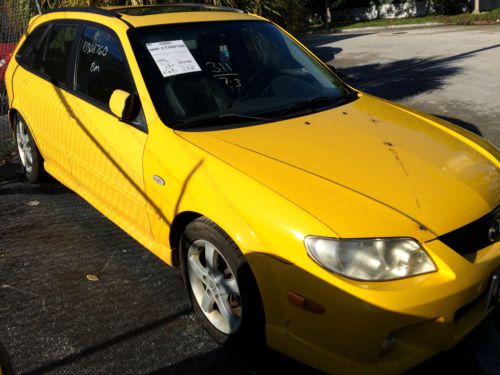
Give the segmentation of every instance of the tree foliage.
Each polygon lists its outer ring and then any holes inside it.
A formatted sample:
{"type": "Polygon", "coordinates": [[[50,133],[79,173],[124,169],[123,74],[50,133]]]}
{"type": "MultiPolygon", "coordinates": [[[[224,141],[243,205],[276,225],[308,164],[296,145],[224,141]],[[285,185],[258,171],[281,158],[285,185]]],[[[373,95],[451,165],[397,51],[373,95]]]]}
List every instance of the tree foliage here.
{"type": "Polygon", "coordinates": [[[463,10],[468,8],[470,4],[469,0],[432,0],[432,2],[435,13],[449,15],[454,14],[458,14],[463,12],[463,10]]]}
{"type": "MultiPolygon", "coordinates": [[[[319,13],[325,10],[325,0],[239,0],[199,0],[193,2],[234,7],[266,17],[283,25],[290,30],[295,31],[303,27],[307,20],[307,16],[315,9],[319,9],[319,13]]],[[[136,5],[146,5],[176,3],[180,3],[184,2],[191,3],[194,1],[164,0],[40,0],[42,7],[46,8],[65,7],[88,6],[136,5]]],[[[30,0],[19,0],[19,4],[32,2],[30,0]]],[[[345,1],[343,0],[333,0],[332,3],[345,1]]]]}
{"type": "MultiPolygon", "coordinates": [[[[396,3],[408,0],[184,0],[66,0],[39,0],[44,8],[87,6],[144,5],[179,3],[185,2],[189,3],[196,2],[208,4],[236,7],[255,14],[261,15],[274,21],[293,32],[298,31],[311,22],[316,22],[320,20],[324,23],[331,21],[331,11],[336,8],[360,7],[374,5],[380,6],[385,3],[396,3]]],[[[470,0],[424,0],[433,5],[436,12],[440,14],[451,14],[461,12],[470,0]]],[[[34,0],[0,0],[0,2],[4,1],[17,10],[22,9],[34,9],[34,0]]]]}

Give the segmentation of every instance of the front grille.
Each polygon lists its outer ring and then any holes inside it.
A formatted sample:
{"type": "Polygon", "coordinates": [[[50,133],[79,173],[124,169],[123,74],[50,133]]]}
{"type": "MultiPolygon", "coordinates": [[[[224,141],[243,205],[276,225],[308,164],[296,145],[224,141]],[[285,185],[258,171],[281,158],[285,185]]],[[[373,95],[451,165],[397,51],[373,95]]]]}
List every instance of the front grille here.
{"type": "Polygon", "coordinates": [[[498,241],[500,234],[500,205],[495,210],[477,220],[462,227],[437,238],[463,256],[464,255],[477,251],[490,245],[493,243],[498,241]]]}

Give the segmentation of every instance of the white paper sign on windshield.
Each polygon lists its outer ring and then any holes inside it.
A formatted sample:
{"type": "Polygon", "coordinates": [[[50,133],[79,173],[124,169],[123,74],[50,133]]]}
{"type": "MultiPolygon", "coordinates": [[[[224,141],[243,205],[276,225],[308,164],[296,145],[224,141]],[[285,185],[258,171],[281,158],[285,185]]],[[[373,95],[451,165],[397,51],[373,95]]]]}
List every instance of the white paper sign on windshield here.
{"type": "Polygon", "coordinates": [[[175,40],[173,41],[166,41],[151,43],[147,43],[146,45],[154,60],[161,72],[163,77],[167,77],[177,75],[200,71],[202,70],[185,44],[183,40],[175,40]]]}

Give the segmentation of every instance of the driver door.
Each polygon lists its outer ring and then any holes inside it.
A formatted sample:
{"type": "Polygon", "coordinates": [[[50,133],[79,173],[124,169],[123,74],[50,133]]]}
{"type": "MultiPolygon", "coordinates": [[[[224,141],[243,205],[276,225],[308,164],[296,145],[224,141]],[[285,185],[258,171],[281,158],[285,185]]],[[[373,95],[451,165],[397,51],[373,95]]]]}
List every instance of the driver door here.
{"type": "Polygon", "coordinates": [[[86,25],[79,45],[75,76],[74,93],[70,99],[71,116],[70,133],[66,144],[72,174],[79,184],[112,211],[126,221],[125,225],[130,228],[137,229],[145,235],[150,236],[149,222],[146,210],[146,199],[143,180],[143,152],[147,137],[144,118],[142,111],[134,121],[127,123],[121,121],[111,113],[108,102],[114,90],[119,89],[137,95],[136,91],[121,44],[116,34],[111,30],[102,26],[86,25]]]}

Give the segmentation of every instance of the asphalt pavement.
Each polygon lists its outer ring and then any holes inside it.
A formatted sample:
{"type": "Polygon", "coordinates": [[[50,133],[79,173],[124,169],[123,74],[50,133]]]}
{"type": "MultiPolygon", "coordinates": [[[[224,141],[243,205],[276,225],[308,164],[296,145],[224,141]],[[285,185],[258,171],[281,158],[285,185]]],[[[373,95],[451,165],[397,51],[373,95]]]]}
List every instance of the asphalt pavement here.
{"type": "MultiPolygon", "coordinates": [[[[193,315],[184,290],[180,272],[165,265],[75,194],[53,180],[33,185],[24,182],[15,157],[0,162],[0,343],[5,347],[15,372],[21,374],[50,373],[55,374],[257,374],[284,372],[315,373],[310,369],[272,351],[257,351],[253,347],[241,353],[223,348],[207,335],[193,315]]],[[[362,35],[336,34],[324,36],[310,36],[305,40],[326,60],[333,61],[341,73],[347,74],[354,85],[376,94],[463,122],[463,126],[472,126],[498,145],[500,140],[497,126],[499,117],[498,98],[500,83],[499,62],[500,28],[440,28],[372,32],[362,35]],[[483,87],[482,97],[476,90],[483,87]]],[[[414,375],[436,371],[456,374],[500,374],[500,320],[498,314],[487,319],[458,346],[437,356],[411,371],[414,375]]]]}

